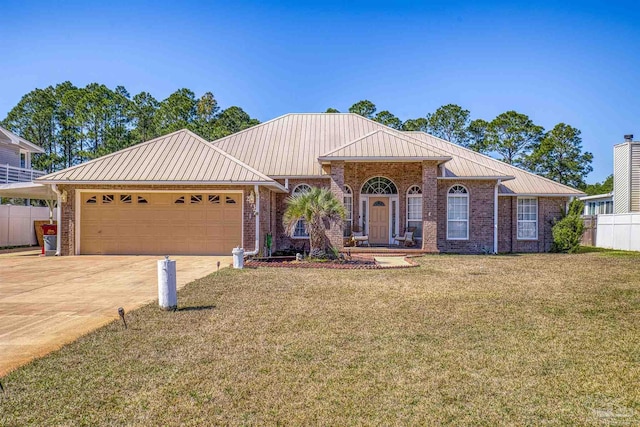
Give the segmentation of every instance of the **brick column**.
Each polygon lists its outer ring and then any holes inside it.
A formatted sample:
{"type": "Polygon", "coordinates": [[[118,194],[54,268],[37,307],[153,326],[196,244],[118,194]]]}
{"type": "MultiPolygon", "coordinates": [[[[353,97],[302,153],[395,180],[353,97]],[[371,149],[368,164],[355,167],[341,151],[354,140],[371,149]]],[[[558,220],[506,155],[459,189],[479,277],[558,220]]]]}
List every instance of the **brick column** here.
{"type": "MultiPolygon", "coordinates": [[[[335,161],[331,163],[330,184],[330,190],[341,203],[344,201],[344,173],[345,165],[344,161],[335,161]]],[[[343,249],[343,229],[342,224],[339,225],[332,225],[330,230],[328,231],[327,235],[331,243],[336,249],[343,249]]]]}
{"type": "Polygon", "coordinates": [[[423,220],[423,232],[422,249],[429,252],[439,252],[437,238],[437,204],[438,200],[437,185],[437,175],[438,167],[436,162],[432,161],[422,161],[422,188],[423,204],[422,208],[423,220]]]}

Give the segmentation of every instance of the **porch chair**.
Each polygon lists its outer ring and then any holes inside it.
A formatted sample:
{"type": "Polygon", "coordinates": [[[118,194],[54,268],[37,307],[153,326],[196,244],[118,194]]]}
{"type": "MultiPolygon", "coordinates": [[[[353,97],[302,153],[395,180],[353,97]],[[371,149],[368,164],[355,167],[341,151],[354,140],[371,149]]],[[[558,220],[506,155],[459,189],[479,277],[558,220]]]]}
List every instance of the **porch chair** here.
{"type": "Polygon", "coordinates": [[[363,232],[356,231],[352,231],[352,238],[355,243],[355,246],[359,246],[365,243],[369,246],[370,246],[369,239],[368,235],[364,235],[363,232]]]}
{"type": "Polygon", "coordinates": [[[399,246],[401,241],[405,247],[411,246],[415,246],[415,242],[413,238],[414,232],[415,231],[405,231],[404,235],[402,236],[396,236],[395,239],[394,243],[396,243],[396,241],[399,246]]]}

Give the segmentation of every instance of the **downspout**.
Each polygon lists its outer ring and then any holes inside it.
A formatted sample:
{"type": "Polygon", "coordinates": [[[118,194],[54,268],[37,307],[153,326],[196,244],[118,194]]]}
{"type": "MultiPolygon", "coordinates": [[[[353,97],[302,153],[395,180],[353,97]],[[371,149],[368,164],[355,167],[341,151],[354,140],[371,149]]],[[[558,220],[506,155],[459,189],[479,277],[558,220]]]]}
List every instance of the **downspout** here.
{"type": "Polygon", "coordinates": [[[498,179],[495,186],[494,193],[494,244],[493,253],[496,254],[498,253],[498,197],[499,187],[501,183],[501,179],[498,179]]]}
{"type": "Polygon", "coordinates": [[[254,191],[256,199],[255,210],[254,214],[255,216],[255,243],[254,250],[250,252],[245,252],[244,255],[247,256],[253,256],[258,254],[260,249],[259,244],[260,240],[259,236],[260,228],[259,216],[260,208],[260,200],[259,189],[258,185],[254,185],[254,191]]]}
{"type": "Polygon", "coordinates": [[[57,207],[56,218],[57,230],[58,230],[56,238],[56,256],[60,256],[61,252],[61,238],[62,224],[61,217],[62,219],[61,210],[62,210],[61,206],[62,194],[58,189],[56,184],[51,184],[52,191],[56,194],[57,198],[57,204],[56,209],[57,207]]]}

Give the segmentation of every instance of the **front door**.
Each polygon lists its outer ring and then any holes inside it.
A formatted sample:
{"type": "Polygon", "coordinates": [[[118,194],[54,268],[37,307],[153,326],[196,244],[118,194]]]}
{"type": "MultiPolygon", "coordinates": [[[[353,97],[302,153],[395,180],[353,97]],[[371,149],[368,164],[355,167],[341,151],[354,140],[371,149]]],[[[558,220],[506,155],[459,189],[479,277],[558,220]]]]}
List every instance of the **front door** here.
{"type": "Polygon", "coordinates": [[[370,214],[369,225],[369,242],[372,244],[380,244],[387,245],[389,242],[389,197],[369,197],[369,210],[370,214]]]}

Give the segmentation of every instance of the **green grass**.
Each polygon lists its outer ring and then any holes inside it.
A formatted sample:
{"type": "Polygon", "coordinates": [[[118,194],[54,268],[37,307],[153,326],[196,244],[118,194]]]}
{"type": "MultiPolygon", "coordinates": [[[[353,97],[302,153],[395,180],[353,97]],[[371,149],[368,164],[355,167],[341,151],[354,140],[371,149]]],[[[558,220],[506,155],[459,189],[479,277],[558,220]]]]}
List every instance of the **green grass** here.
{"type": "Polygon", "coordinates": [[[276,424],[369,425],[640,425],[640,254],[613,257],[609,252],[593,252],[575,255],[469,256],[427,256],[415,259],[422,266],[413,269],[368,271],[260,268],[237,271],[227,269],[191,284],[179,293],[180,312],[163,312],[152,304],[128,315],[129,329],[113,323],[44,358],[16,370],[1,380],[7,391],[0,398],[0,425],[272,425],[276,424]]]}

